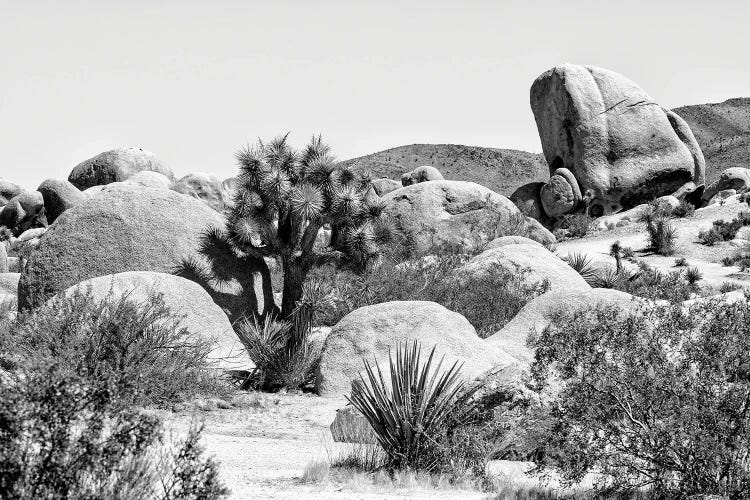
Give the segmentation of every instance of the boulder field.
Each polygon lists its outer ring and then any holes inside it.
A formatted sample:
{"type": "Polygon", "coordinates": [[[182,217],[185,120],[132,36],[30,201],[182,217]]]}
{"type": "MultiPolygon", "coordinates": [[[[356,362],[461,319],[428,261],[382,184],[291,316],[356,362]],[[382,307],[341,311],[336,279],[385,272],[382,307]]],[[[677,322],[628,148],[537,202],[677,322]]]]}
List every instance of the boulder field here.
{"type": "Polygon", "coordinates": [[[124,186],[120,188],[103,192],[64,212],[48,230],[32,253],[22,274],[19,286],[19,309],[32,308],[44,302],[53,295],[77,283],[91,278],[128,271],[147,271],[171,273],[187,258],[196,256],[201,234],[210,226],[221,226],[223,222],[219,214],[199,201],[169,190],[124,186]]]}

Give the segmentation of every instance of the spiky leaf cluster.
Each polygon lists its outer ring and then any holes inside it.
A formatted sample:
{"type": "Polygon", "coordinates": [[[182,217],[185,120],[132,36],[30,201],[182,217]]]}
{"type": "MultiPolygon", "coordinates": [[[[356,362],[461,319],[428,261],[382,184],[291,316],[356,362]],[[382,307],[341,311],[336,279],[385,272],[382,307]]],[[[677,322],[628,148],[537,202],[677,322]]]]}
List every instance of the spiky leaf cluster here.
{"type": "Polygon", "coordinates": [[[287,142],[287,135],[268,142],[246,147],[237,152],[236,157],[240,171],[233,209],[228,219],[229,232],[235,242],[246,252],[254,255],[305,258],[311,261],[323,254],[313,255],[313,249],[318,231],[325,226],[330,226],[333,231],[330,251],[355,260],[365,260],[377,254],[379,245],[388,242],[391,237],[390,225],[383,218],[384,205],[370,188],[370,179],[357,174],[349,168],[338,163],[330,153],[330,148],[317,136],[301,151],[293,149],[287,142]]]}

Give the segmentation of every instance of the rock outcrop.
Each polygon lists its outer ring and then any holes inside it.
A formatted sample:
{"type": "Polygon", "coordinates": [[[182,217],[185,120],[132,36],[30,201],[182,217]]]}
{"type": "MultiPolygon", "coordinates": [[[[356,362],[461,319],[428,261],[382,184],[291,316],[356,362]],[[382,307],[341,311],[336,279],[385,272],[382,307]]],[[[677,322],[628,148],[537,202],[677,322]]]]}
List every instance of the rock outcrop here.
{"type": "Polygon", "coordinates": [[[631,295],[617,290],[598,288],[579,288],[568,290],[560,289],[547,292],[532,300],[502,329],[485,340],[488,345],[506,352],[522,363],[527,364],[533,361],[534,354],[527,344],[527,340],[531,334],[539,334],[549,325],[555,314],[564,313],[571,313],[581,310],[593,310],[599,306],[611,306],[620,307],[626,312],[638,306],[639,300],[631,295]]]}
{"type": "Polygon", "coordinates": [[[68,180],[80,190],[85,190],[93,186],[102,185],[124,181],[140,171],[152,171],[160,173],[174,181],[174,173],[166,166],[152,153],[139,148],[130,147],[111,150],[99,154],[77,165],[70,173],[68,180]]]}
{"type": "Polygon", "coordinates": [[[703,203],[707,204],[720,192],[728,190],[734,190],[737,192],[747,191],[750,186],[750,169],[742,167],[733,167],[722,171],[718,179],[705,188],[702,198],[703,203]]]}
{"type": "Polygon", "coordinates": [[[27,230],[36,227],[43,227],[47,225],[47,221],[44,210],[44,200],[41,193],[35,191],[33,192],[23,192],[9,200],[7,204],[0,209],[0,226],[4,226],[11,230],[14,235],[17,236],[27,230]]]}
{"type": "Polygon", "coordinates": [[[566,263],[541,245],[533,242],[495,246],[474,257],[468,262],[454,271],[455,278],[465,283],[475,282],[478,284],[485,280],[487,276],[498,270],[502,270],[523,278],[523,282],[528,286],[540,285],[545,282],[549,284],[549,290],[587,290],[591,288],[581,276],[566,263]]]}
{"type": "Polygon", "coordinates": [[[226,186],[217,176],[211,174],[201,173],[191,173],[179,179],[175,184],[173,189],[178,192],[193,197],[202,201],[215,210],[222,213],[227,210],[232,201],[233,191],[226,186]]]}
{"type": "Polygon", "coordinates": [[[462,374],[467,377],[474,377],[494,367],[508,365],[513,359],[503,352],[485,344],[477,335],[475,329],[464,317],[433,302],[413,301],[399,302],[388,302],[360,308],[345,316],[332,330],[325,341],[317,374],[316,385],[319,394],[323,396],[337,396],[349,394],[352,380],[358,380],[366,360],[372,364],[376,359],[386,374],[388,367],[388,353],[401,345],[417,340],[421,343],[424,353],[435,347],[438,358],[445,355],[444,366],[449,366],[456,361],[463,362],[462,374]]]}
{"type": "Polygon", "coordinates": [[[510,200],[480,185],[468,182],[443,180],[419,183],[396,190],[382,197],[386,204],[385,212],[396,221],[416,253],[424,255],[452,250],[472,251],[497,237],[523,230],[531,233],[528,237],[543,243],[555,242],[554,236],[532,219],[525,217],[510,200]]]}
{"type": "Polygon", "coordinates": [[[47,179],[41,183],[37,190],[42,195],[47,221],[51,225],[64,211],[81,203],[86,199],[86,195],[68,181],[55,179],[47,179]]]}
{"type": "Polygon", "coordinates": [[[435,167],[429,166],[420,166],[409,172],[403,174],[401,178],[402,186],[407,186],[423,182],[444,180],[443,175],[435,167]]]}
{"type": "Polygon", "coordinates": [[[87,279],[128,271],[147,271],[171,273],[187,258],[196,256],[201,235],[208,226],[222,227],[223,222],[219,214],[198,201],[169,190],[128,187],[123,187],[89,198],[83,203],[64,212],[50,228],[31,255],[23,272],[19,288],[19,307],[23,309],[37,306],[56,293],[87,279]]]}
{"type": "Polygon", "coordinates": [[[580,208],[580,198],[589,203],[590,213],[595,216],[610,214],[676,191],[686,185],[701,186],[705,183],[705,160],[689,127],[678,115],[658,105],[637,85],[620,74],[596,67],[562,64],[544,73],[532,84],[530,101],[551,175],[551,181],[542,191],[541,197],[547,215],[558,216],[580,208]]]}

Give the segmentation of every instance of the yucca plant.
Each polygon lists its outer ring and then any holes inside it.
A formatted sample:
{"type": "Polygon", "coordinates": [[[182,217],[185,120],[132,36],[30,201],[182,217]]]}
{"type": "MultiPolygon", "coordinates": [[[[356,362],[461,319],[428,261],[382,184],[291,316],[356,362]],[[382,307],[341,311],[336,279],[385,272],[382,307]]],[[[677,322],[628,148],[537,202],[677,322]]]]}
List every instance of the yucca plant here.
{"type": "Polygon", "coordinates": [[[588,255],[581,253],[575,252],[566,256],[565,259],[569,266],[575,270],[590,286],[596,281],[597,277],[596,269],[592,265],[592,260],[588,255]]]}
{"type": "Polygon", "coordinates": [[[622,269],[622,265],[621,260],[623,257],[623,248],[619,240],[613,243],[610,247],[609,255],[615,259],[617,272],[619,273],[622,269]]]}
{"type": "Polygon", "coordinates": [[[346,398],[366,418],[373,430],[378,442],[388,456],[390,467],[397,468],[429,469],[434,465],[429,458],[435,454],[429,449],[436,444],[435,439],[439,432],[445,432],[444,427],[461,421],[461,415],[468,415],[472,406],[469,401],[480,386],[476,385],[468,389],[460,374],[461,366],[456,362],[446,371],[441,370],[444,357],[433,367],[435,348],[431,350],[426,360],[422,359],[421,345],[415,340],[411,346],[404,344],[396,348],[395,357],[389,353],[390,377],[384,375],[377,361],[373,365],[365,361],[365,377],[360,373],[360,379],[352,383],[351,396],[346,398]]]}
{"type": "Polygon", "coordinates": [[[208,231],[200,251],[209,260],[209,269],[202,268],[195,260],[182,270],[182,274],[215,291],[217,282],[221,285],[240,283],[248,306],[236,315],[253,316],[279,315],[274,306],[266,257],[279,261],[283,272],[283,290],[280,319],[290,322],[303,293],[303,285],[311,269],[330,263],[362,269],[378,255],[382,246],[392,241],[394,232],[384,213],[384,204],[371,188],[370,179],[337,162],[320,136],[314,137],[302,151],[294,150],[287,142],[288,134],[268,142],[242,148],[235,155],[240,169],[234,201],[227,219],[226,228],[208,231]],[[331,240],[322,244],[318,241],[319,231],[325,227],[331,228],[331,240]],[[263,297],[258,297],[256,290],[262,290],[263,297]]]}

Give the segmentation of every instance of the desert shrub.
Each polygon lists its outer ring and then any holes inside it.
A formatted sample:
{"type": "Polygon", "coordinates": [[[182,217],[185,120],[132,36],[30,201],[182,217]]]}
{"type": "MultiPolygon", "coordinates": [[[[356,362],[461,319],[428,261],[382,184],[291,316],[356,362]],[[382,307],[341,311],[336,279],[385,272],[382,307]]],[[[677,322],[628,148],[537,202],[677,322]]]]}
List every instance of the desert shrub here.
{"type": "Polygon", "coordinates": [[[174,452],[165,449],[161,443],[163,432],[157,417],[123,407],[119,398],[122,392],[111,377],[96,381],[72,372],[61,362],[37,359],[14,371],[4,373],[0,380],[0,496],[4,499],[20,500],[33,498],[112,499],[141,500],[218,499],[226,496],[227,492],[218,479],[217,465],[210,459],[203,456],[199,441],[201,429],[194,427],[174,452]]]}
{"type": "Polygon", "coordinates": [[[677,270],[667,273],[662,272],[644,263],[640,263],[639,268],[635,273],[624,269],[619,272],[610,269],[598,274],[592,282],[592,286],[600,288],[608,288],[623,291],[632,295],[653,300],[665,300],[675,303],[690,299],[692,295],[698,291],[695,283],[691,284],[686,278],[685,274],[677,270]]]}
{"type": "Polygon", "coordinates": [[[728,293],[733,291],[742,289],[742,286],[738,284],[726,281],[720,285],[719,289],[719,293],[728,293]]]}
{"type": "Polygon", "coordinates": [[[195,338],[179,325],[181,318],[173,314],[158,295],[152,296],[148,302],[139,303],[124,297],[95,301],[89,293],[79,292],[67,297],[57,298],[31,312],[22,314],[10,324],[5,334],[0,355],[8,365],[13,367],[27,364],[36,360],[54,360],[59,363],[62,370],[86,380],[111,382],[110,387],[119,392],[118,398],[127,403],[164,406],[197,394],[224,394],[229,388],[218,379],[206,360],[212,346],[208,341],[195,338]]]}
{"type": "Polygon", "coordinates": [[[622,257],[625,259],[631,260],[635,257],[635,253],[633,249],[630,247],[622,247],[622,257]]]}
{"type": "Polygon", "coordinates": [[[442,359],[434,365],[435,347],[424,360],[419,343],[415,341],[411,346],[407,344],[397,347],[395,356],[390,356],[390,377],[386,378],[377,362],[374,367],[365,360],[365,375],[353,384],[351,394],[347,399],[367,420],[374,432],[377,441],[386,453],[389,467],[397,469],[435,470],[440,464],[435,463],[433,450],[435,437],[445,429],[457,427],[471,411],[470,401],[473,391],[465,390],[466,384],[460,379],[460,366],[456,363],[442,371],[442,359]]]}
{"type": "Polygon", "coordinates": [[[471,255],[455,254],[428,257],[402,262],[385,261],[364,274],[340,273],[318,274],[318,278],[324,280],[333,298],[317,316],[321,324],[333,325],[350,312],[360,307],[391,301],[416,300],[433,301],[465,316],[483,338],[493,334],[513,318],[522,307],[532,299],[547,290],[549,285],[545,283],[527,283],[524,279],[528,271],[513,273],[497,266],[480,281],[463,280],[454,272],[470,259],[471,255]]]}
{"type": "Polygon", "coordinates": [[[565,235],[570,238],[582,238],[590,231],[593,220],[587,213],[579,213],[577,214],[570,214],[563,216],[560,224],[559,229],[566,230],[565,235]]]}
{"type": "Polygon", "coordinates": [[[668,218],[662,217],[655,217],[646,221],[646,227],[648,238],[648,245],[649,249],[661,255],[669,256],[673,254],[675,250],[676,232],[676,227],[670,222],[668,218]]]}
{"type": "Polygon", "coordinates": [[[696,207],[691,203],[683,199],[680,201],[679,205],[672,210],[672,217],[683,218],[693,217],[695,213],[696,207]]]}
{"type": "Polygon", "coordinates": [[[711,246],[720,241],[728,241],[734,239],[741,228],[750,225],[750,213],[746,212],[740,212],[735,218],[728,222],[720,219],[713,221],[711,229],[701,231],[698,236],[700,242],[707,246],[711,246]]]}
{"type": "Polygon", "coordinates": [[[684,257],[680,257],[675,259],[674,267],[684,267],[688,266],[688,262],[686,258],[684,257]]]}
{"type": "Polygon", "coordinates": [[[546,425],[525,426],[529,433],[525,437],[538,445],[541,452],[536,464],[541,470],[556,469],[568,481],[575,483],[591,472],[596,472],[596,486],[602,493],[648,488],[649,498],[686,498],[696,494],[724,495],[729,498],[743,498],[750,489],[750,363],[750,305],[744,302],[732,304],[714,302],[695,305],[689,312],[678,306],[650,306],[630,313],[610,307],[601,307],[593,311],[558,315],[541,334],[529,341],[536,350],[531,372],[540,389],[553,381],[559,389],[556,397],[546,405],[546,425]]]}

